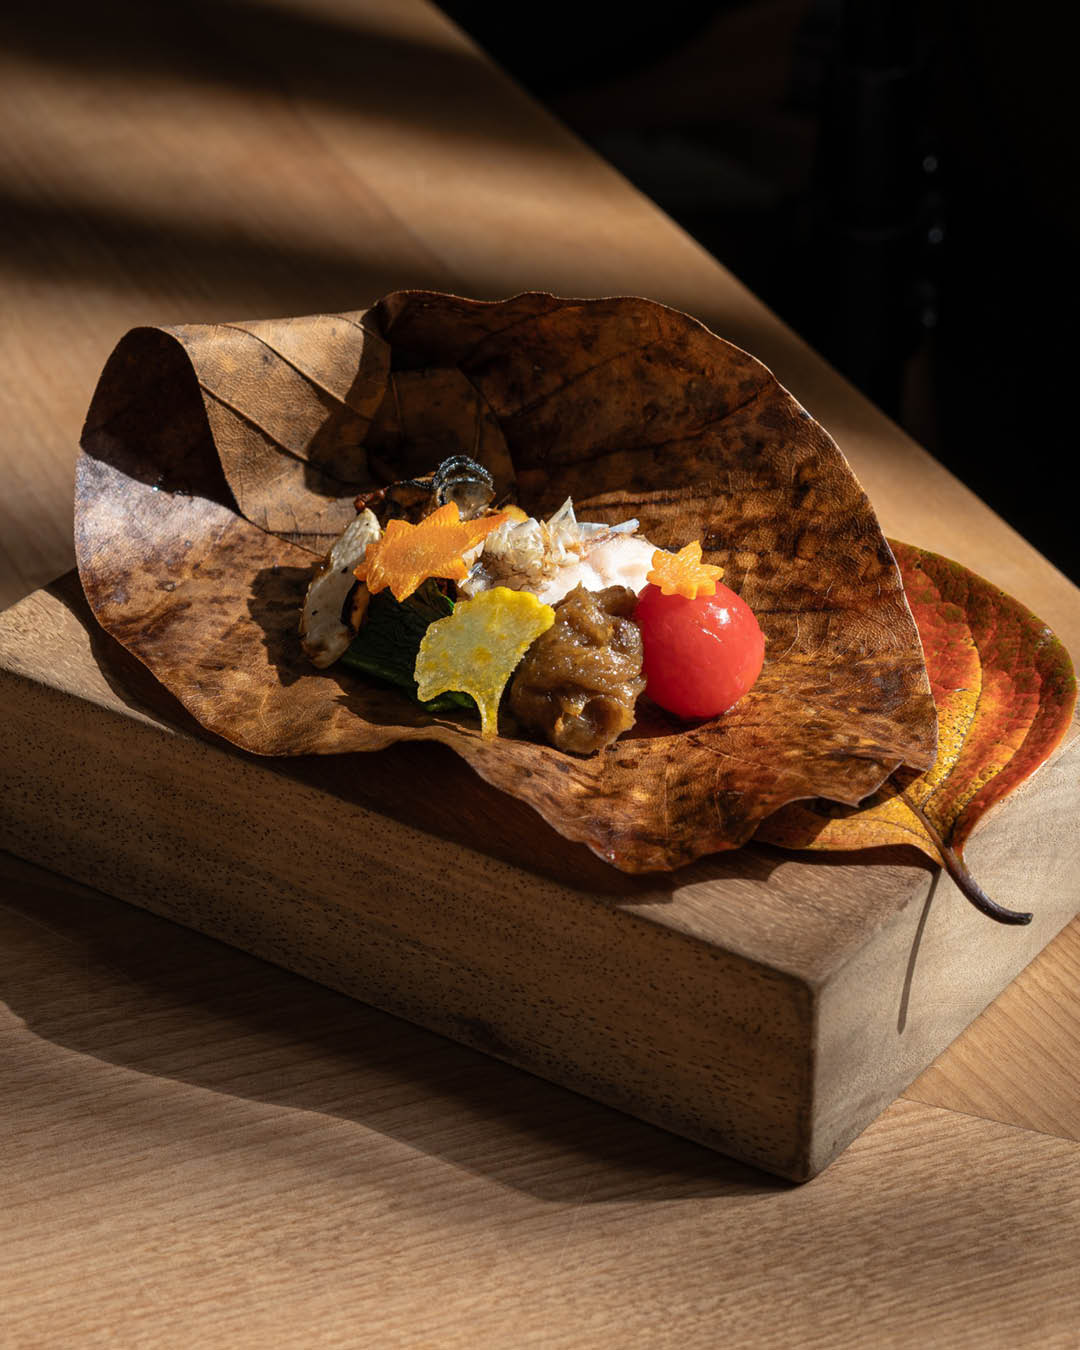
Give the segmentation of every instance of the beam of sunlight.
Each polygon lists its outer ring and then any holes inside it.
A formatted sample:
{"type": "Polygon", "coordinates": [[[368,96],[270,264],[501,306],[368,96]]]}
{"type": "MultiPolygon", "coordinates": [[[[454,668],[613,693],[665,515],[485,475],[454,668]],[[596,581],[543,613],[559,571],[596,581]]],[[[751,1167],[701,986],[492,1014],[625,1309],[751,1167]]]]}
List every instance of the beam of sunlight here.
{"type": "MultiPolygon", "coordinates": [[[[391,288],[425,286],[491,299],[534,288],[566,295],[643,295],[682,309],[762,359],[837,438],[875,501],[891,503],[884,527],[904,535],[912,518],[924,522],[915,543],[949,552],[953,512],[991,514],[832,371],[717,262],[494,67],[428,7],[303,4],[193,3],[181,11],[116,0],[102,16],[59,0],[0,14],[0,127],[0,227],[9,235],[1,276],[20,313],[18,331],[9,330],[15,381],[34,380],[40,363],[70,349],[71,375],[51,438],[65,467],[100,363],[119,334],[133,322],[194,321],[360,308],[391,288]],[[911,496],[911,461],[936,484],[911,496]]],[[[1045,567],[1032,549],[1013,536],[971,563],[1008,590],[1045,567]]],[[[1048,621],[1067,631],[1071,616],[1047,612],[1048,621]]]]}

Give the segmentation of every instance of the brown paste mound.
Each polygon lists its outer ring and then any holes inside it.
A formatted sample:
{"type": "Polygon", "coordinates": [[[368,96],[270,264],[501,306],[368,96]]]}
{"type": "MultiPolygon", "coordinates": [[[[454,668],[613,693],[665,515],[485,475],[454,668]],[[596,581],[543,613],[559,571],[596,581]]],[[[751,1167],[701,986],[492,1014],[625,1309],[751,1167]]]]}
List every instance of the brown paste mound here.
{"type": "Polygon", "coordinates": [[[642,675],[642,642],[639,628],[630,618],[637,601],[633,591],[621,585],[590,593],[580,584],[555,606],[555,623],[531,645],[516,673],[510,688],[510,708],[524,726],[538,731],[559,749],[586,755],[605,747],[633,725],[635,702],[646,685],[642,675]]]}

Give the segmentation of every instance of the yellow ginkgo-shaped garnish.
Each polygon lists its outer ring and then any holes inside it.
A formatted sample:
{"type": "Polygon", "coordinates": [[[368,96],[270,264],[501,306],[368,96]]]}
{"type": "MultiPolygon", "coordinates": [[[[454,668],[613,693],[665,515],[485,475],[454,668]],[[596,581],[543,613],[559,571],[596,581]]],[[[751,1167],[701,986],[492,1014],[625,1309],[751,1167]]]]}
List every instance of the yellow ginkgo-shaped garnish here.
{"type": "Polygon", "coordinates": [[[449,502],[415,525],[401,520],[389,521],[381,538],[369,544],[364,559],[355,570],[355,574],[373,595],[388,587],[399,603],[405,600],[427,579],[436,578],[460,581],[466,578],[470,565],[463,556],[486,538],[488,534],[508,518],[501,513],[467,521],[461,520],[457,503],[449,502]]]}
{"type": "Polygon", "coordinates": [[[652,556],[651,569],[647,575],[647,581],[657,586],[664,595],[680,595],[688,599],[694,599],[715,594],[717,581],[723,576],[723,568],[715,565],[702,563],[702,550],[700,542],[696,541],[686,545],[677,554],[658,549],[652,556]]]}
{"type": "Polygon", "coordinates": [[[483,736],[487,738],[497,735],[498,706],[504,688],[531,643],[552,625],[555,616],[553,608],[540,602],[532,593],[497,586],[456,604],[453,614],[430,625],[421,641],[414,670],[420,700],[426,701],[451,690],[471,694],[480,710],[483,736]]]}

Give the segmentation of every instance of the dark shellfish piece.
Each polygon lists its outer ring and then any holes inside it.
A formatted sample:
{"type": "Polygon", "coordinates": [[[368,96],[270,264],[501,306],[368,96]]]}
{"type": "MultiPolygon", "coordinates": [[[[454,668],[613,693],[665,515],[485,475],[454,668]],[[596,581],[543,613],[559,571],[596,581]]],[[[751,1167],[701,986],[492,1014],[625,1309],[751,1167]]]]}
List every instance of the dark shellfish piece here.
{"type": "Polygon", "coordinates": [[[360,494],[355,503],[358,510],[373,509],[383,527],[390,519],[401,519],[416,523],[450,501],[457,504],[463,521],[482,515],[495,494],[494,480],[488,469],[467,455],[459,454],[443,460],[433,473],[399,481],[373,491],[360,494]]]}
{"type": "Polygon", "coordinates": [[[432,485],[438,507],[454,501],[458,506],[462,519],[469,520],[481,515],[494,497],[495,489],[493,476],[487,468],[467,455],[459,454],[444,460],[438,467],[432,477],[432,485]]]}

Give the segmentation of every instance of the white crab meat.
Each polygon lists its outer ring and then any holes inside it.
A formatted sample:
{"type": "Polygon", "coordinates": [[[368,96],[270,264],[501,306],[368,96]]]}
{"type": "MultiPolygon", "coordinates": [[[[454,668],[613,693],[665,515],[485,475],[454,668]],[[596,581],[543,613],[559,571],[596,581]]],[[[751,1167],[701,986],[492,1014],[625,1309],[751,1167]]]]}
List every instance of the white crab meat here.
{"type": "Polygon", "coordinates": [[[343,654],[355,634],[350,626],[342,621],[342,609],[355,582],[354,569],[363,559],[369,544],[381,536],[380,526],[372,511],[365,509],[348,526],[319,566],[308,589],[300,621],[300,639],[304,652],[316,667],[326,668],[343,654]]]}
{"type": "Polygon", "coordinates": [[[637,594],[644,588],[656,546],[636,533],[638,520],[629,520],[614,526],[577,520],[569,498],[547,522],[529,518],[520,522],[508,521],[485,538],[480,555],[465,581],[458,585],[459,596],[470,597],[495,585],[533,592],[543,603],[554,605],[579,584],[594,592],[613,585],[627,586],[637,594]]]}

